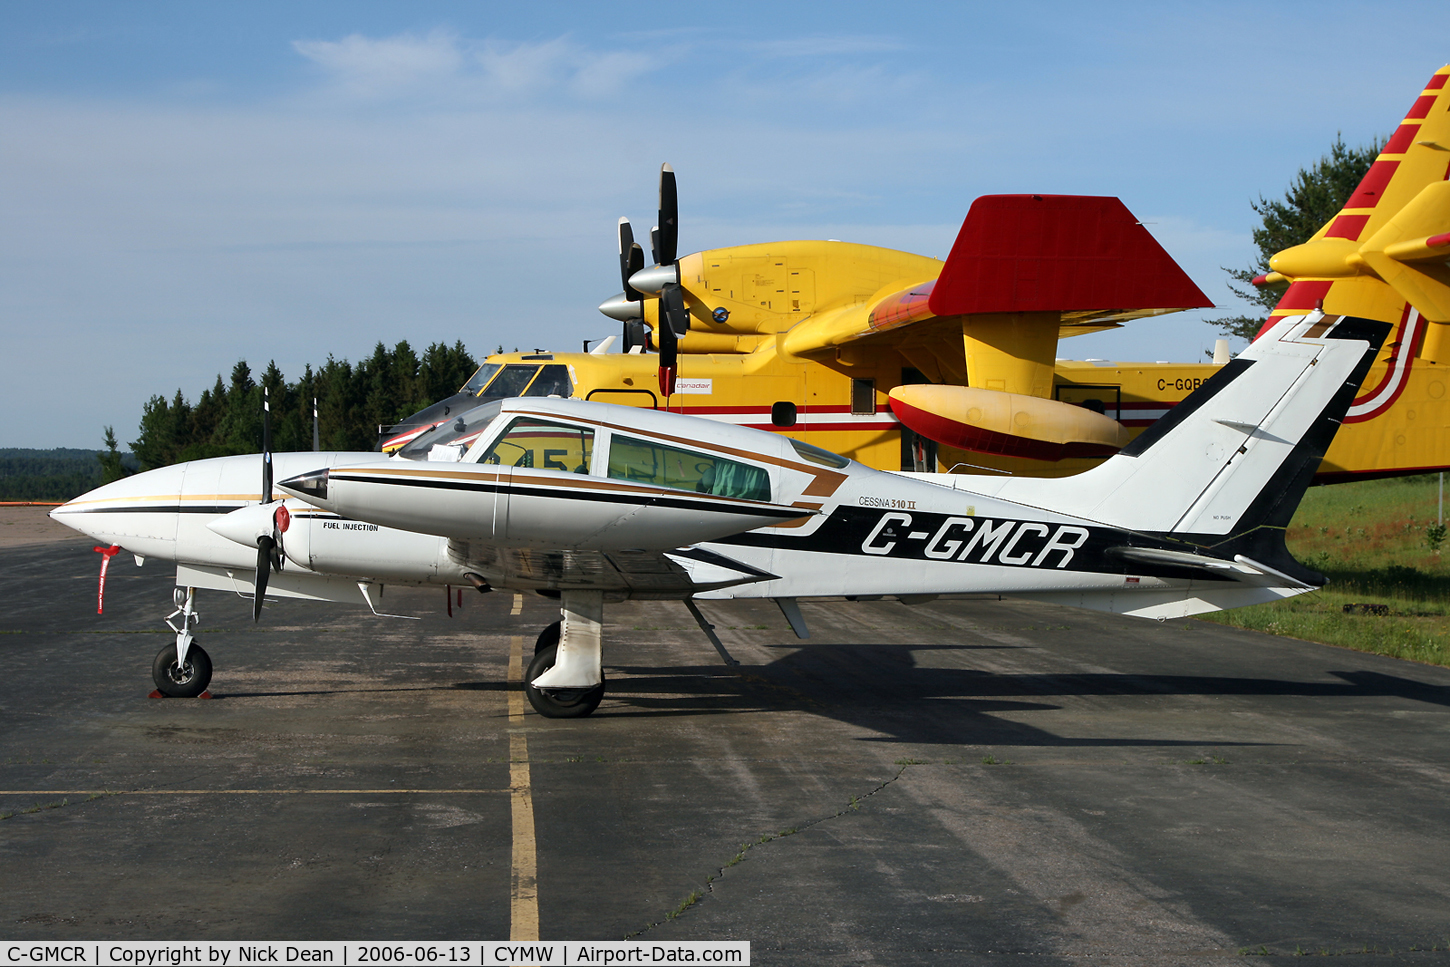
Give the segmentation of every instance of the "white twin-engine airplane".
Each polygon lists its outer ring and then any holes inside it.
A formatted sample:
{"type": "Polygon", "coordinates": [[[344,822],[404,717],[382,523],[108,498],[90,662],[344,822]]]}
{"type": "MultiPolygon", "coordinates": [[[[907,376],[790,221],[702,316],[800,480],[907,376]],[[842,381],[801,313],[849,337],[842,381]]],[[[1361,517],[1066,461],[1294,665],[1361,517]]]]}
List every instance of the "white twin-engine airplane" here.
{"type": "Polygon", "coordinates": [[[991,592],[1160,619],[1275,600],[1321,587],[1325,579],[1294,561],[1284,545],[1285,528],[1388,331],[1384,322],[1314,312],[1285,318],[1121,452],[1081,475],[1055,479],[882,472],[776,434],[675,414],[566,399],[519,398],[486,403],[419,436],[399,454],[298,452],[272,454],[288,500],[275,501],[267,453],[261,495],[254,490],[257,456],[208,459],[155,470],[106,485],[52,511],[56,520],[135,555],[177,562],[176,610],[168,619],[178,638],[158,654],[153,672],[160,691],[173,695],[200,695],[210,679],[210,660],[193,640],[195,588],[254,594],[258,614],[265,594],[368,604],[383,583],[529,590],[561,598],[562,621],[543,630],[524,682],[530,702],[545,717],[576,717],[592,713],[605,692],[600,635],[605,601],[681,598],[726,660],[730,660],[692,599],[773,598],[801,638],[807,635],[797,598],[896,596],[909,603],[940,595],[991,592]]]}

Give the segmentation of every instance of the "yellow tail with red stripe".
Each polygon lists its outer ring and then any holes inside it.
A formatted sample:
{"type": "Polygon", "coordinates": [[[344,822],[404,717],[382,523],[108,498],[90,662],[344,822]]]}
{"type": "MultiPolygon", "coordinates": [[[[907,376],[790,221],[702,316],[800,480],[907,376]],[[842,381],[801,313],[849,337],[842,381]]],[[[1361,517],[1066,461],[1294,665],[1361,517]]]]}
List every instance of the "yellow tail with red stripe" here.
{"type": "Polygon", "coordinates": [[[1388,322],[1396,326],[1361,394],[1355,401],[1321,471],[1321,479],[1392,475],[1446,467],[1450,403],[1446,398],[1450,375],[1450,65],[1432,76],[1341,211],[1307,242],[1279,253],[1270,260],[1271,273],[1255,282],[1289,285],[1262,331],[1284,317],[1322,308],[1326,314],[1359,316],[1388,322]]]}

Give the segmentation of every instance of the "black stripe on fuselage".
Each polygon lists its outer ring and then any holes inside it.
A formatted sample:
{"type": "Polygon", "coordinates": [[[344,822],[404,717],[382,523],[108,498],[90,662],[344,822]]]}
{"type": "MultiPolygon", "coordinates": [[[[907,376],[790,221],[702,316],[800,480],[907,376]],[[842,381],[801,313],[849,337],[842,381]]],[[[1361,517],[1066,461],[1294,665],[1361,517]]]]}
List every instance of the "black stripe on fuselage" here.
{"type": "Polygon", "coordinates": [[[353,474],[341,475],[334,472],[332,480],[437,489],[467,491],[479,493],[503,493],[510,496],[527,496],[643,505],[725,513],[756,517],[765,516],[787,520],[810,515],[809,510],[735,504],[724,504],[652,493],[598,493],[565,488],[532,487],[508,484],[478,482],[454,479],[424,479],[353,474]]]}
{"type": "MultiPolygon", "coordinates": [[[[187,514],[209,514],[223,516],[252,504],[237,504],[233,505],[165,505],[79,508],[66,511],[59,516],[64,517],[71,514],[126,513],[187,514]]],[[[318,512],[292,512],[294,518],[310,519],[349,520],[331,512],[316,511],[318,512]]]]}
{"type": "Polygon", "coordinates": [[[65,511],[61,516],[72,514],[117,513],[155,513],[178,514],[203,514],[226,515],[248,505],[239,503],[232,505],[164,505],[80,508],[65,511]]]}
{"type": "Polygon", "coordinates": [[[1198,545],[1157,535],[1086,524],[1067,523],[842,506],[836,508],[822,525],[806,535],[753,531],[710,542],[717,544],[878,558],[1026,568],[1053,571],[1117,574],[1182,580],[1197,579],[1232,580],[1205,567],[1140,561],[1126,561],[1118,551],[1126,546],[1181,551],[1227,561],[1198,545]]]}

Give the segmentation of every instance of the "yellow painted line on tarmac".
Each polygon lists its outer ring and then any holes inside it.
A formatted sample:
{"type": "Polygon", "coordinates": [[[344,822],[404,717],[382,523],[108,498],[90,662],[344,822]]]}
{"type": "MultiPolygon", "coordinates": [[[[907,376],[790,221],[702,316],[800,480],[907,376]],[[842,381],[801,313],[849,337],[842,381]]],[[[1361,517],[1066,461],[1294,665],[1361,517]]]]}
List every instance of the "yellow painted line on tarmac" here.
{"type": "MultiPolygon", "coordinates": [[[[510,734],[510,768],[512,835],[512,862],[510,916],[510,941],[534,941],[539,939],[539,926],[537,888],[537,852],[527,739],[523,731],[525,698],[522,688],[524,668],[522,658],[523,636],[512,636],[507,678],[511,686],[508,695],[510,734]]],[[[516,595],[513,614],[518,614],[522,606],[522,595],[516,595]]]]}
{"type": "MultiPolygon", "coordinates": [[[[512,609],[510,613],[513,617],[521,614],[523,602],[523,594],[515,592],[512,609]]],[[[520,675],[518,682],[522,680],[520,675]]]]}
{"type": "Polygon", "coordinates": [[[87,795],[106,796],[135,795],[372,795],[395,794],[434,795],[454,795],[503,794],[512,791],[505,788],[433,789],[388,787],[376,789],[207,789],[129,789],[0,790],[0,796],[74,796],[87,795]]]}

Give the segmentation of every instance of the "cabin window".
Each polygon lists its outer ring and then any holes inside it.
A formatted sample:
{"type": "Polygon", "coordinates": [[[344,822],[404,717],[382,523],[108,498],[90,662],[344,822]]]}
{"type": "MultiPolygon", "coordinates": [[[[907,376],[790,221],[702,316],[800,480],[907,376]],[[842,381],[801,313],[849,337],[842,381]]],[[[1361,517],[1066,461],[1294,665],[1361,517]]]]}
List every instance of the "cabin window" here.
{"type": "Polygon", "coordinates": [[[874,415],[876,411],[876,402],[875,379],[854,378],[852,382],[851,391],[851,414],[856,415],[874,415]]]}
{"type": "Polygon", "coordinates": [[[770,500],[769,474],[763,469],[709,454],[664,445],[650,441],[614,434],[610,444],[608,471],[610,477],[694,492],[762,501],[770,500]]]}
{"type": "Polygon", "coordinates": [[[559,470],[572,473],[589,474],[592,458],[593,430],[524,417],[514,420],[503,434],[480,457],[479,463],[520,468],[559,470]]]}
{"type": "Polygon", "coordinates": [[[513,364],[505,366],[481,394],[491,398],[506,398],[522,396],[526,388],[540,368],[538,365],[524,365],[513,364]]]}
{"type": "Polygon", "coordinates": [[[544,365],[540,374],[523,395],[531,397],[547,397],[552,395],[564,398],[571,397],[572,387],[567,365],[544,365]]]}

